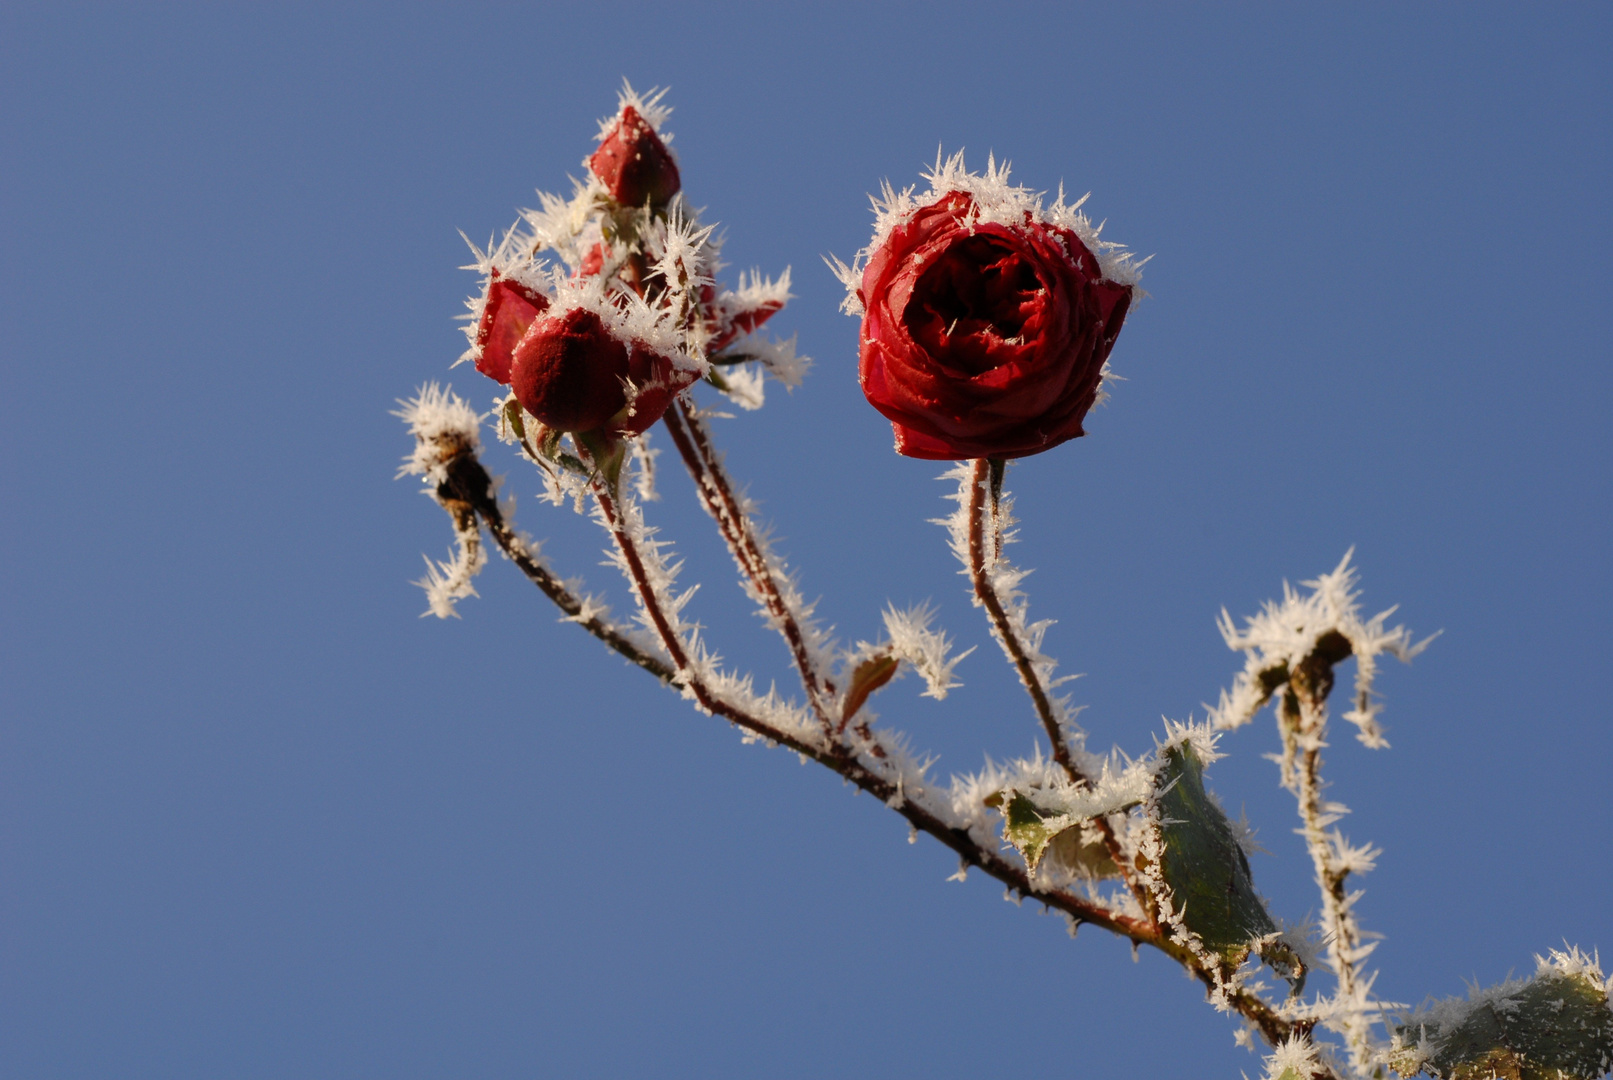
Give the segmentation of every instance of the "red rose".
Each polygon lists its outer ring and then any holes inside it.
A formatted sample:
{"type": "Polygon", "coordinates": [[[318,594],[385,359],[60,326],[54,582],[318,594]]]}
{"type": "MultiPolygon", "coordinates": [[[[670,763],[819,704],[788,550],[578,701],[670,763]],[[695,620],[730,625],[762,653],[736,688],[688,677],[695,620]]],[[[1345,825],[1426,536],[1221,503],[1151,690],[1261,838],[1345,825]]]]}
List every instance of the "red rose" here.
{"type": "Polygon", "coordinates": [[[640,343],[628,343],[612,333],[597,313],[580,307],[536,318],[514,350],[509,384],[523,408],[545,426],[562,432],[584,432],[605,429],[617,435],[639,435],[661,418],[678,393],[698,377],[698,372],[684,369],[640,343]]]}
{"type": "Polygon", "coordinates": [[[865,310],[860,337],[860,380],[867,400],[893,423],[898,453],[923,459],[1006,458],[1032,455],[1084,434],[1081,421],[1098,396],[1103,368],[1133,297],[1130,284],[1105,279],[1097,256],[1072,229],[1044,220],[1027,207],[1021,215],[983,214],[973,194],[952,190],[905,216],[869,256],[858,292],[865,310]]]}
{"type": "Polygon", "coordinates": [[[633,105],[625,103],[620,116],[587,163],[591,171],[600,179],[617,203],[629,206],[642,206],[646,201],[655,206],[665,205],[681,188],[679,172],[670,151],[651,126],[633,105]]]}
{"type": "Polygon", "coordinates": [[[489,278],[481,315],[473,338],[471,354],[477,370],[503,384],[509,384],[513,351],[531,325],[549,306],[549,300],[544,294],[519,282],[501,277],[499,271],[495,268],[489,270],[489,278]]]}

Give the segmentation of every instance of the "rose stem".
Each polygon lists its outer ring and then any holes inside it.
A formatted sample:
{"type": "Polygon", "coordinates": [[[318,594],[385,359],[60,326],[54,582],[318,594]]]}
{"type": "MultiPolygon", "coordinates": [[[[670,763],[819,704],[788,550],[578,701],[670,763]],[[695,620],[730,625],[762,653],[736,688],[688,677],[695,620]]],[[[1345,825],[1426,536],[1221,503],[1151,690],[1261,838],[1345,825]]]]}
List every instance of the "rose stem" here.
{"type": "Polygon", "coordinates": [[[615,501],[603,480],[596,480],[591,489],[601,508],[607,529],[623,558],[627,576],[678,671],[674,681],[688,687],[703,710],[729,720],[737,726],[819,762],[858,787],[896,808],[914,827],[938,839],[972,866],[978,867],[1017,892],[1074,917],[1175,955],[1181,948],[1161,937],[1155,927],[1145,921],[1111,911],[1092,901],[1052,888],[1039,888],[1030,882],[1025,871],[977,844],[966,829],[951,827],[909,795],[898,800],[897,783],[877,774],[858,761],[826,750],[787,733],[719,697],[689,664],[686,649],[665,613],[633,538],[623,526],[615,501]]]}
{"type": "Polygon", "coordinates": [[[976,598],[988,613],[994,631],[1007,652],[1031,698],[1051,745],[1053,758],[1072,783],[1091,783],[1074,761],[1048,694],[1037,675],[1024,645],[1019,639],[989,576],[989,563],[995,563],[1001,548],[1000,494],[1005,465],[1002,461],[982,458],[974,460],[968,507],[969,521],[969,569],[976,598]],[[986,550],[986,527],[988,515],[991,521],[993,553],[988,557],[986,550]]]}
{"type": "MultiPolygon", "coordinates": [[[[1185,947],[1165,936],[1156,924],[1119,913],[1064,890],[1033,885],[1026,871],[977,843],[967,829],[953,827],[911,797],[897,799],[898,787],[856,759],[809,744],[724,701],[687,667],[687,656],[660,607],[633,542],[617,522],[614,504],[597,481],[594,488],[612,538],[623,556],[631,580],[663,644],[682,671],[673,670],[596,617],[578,623],[582,628],[667,685],[685,681],[703,711],[724,717],[743,730],[809,758],[894,809],[915,829],[932,837],[957,854],[963,864],[979,869],[1016,893],[1069,916],[1073,925],[1089,923],[1140,944],[1150,945],[1176,960],[1213,993],[1217,980],[1185,947]]],[[[481,519],[500,548],[552,602],[572,618],[581,612],[583,605],[532,557],[501,513],[492,494],[492,480],[474,454],[466,452],[448,465],[448,478],[438,487],[438,498],[453,516],[468,509],[481,519]]],[[[1277,1045],[1299,1030],[1257,995],[1242,989],[1228,996],[1230,1006],[1253,1025],[1270,1045],[1277,1045]]]]}
{"type": "MultiPolygon", "coordinates": [[[[1340,861],[1324,829],[1338,813],[1338,807],[1325,799],[1321,768],[1328,719],[1326,701],[1334,684],[1334,666],[1350,655],[1354,647],[1337,630],[1319,638],[1310,654],[1291,671],[1279,703],[1283,782],[1296,797],[1305,842],[1312,859],[1323,904],[1323,921],[1329,961],[1338,981],[1337,1000],[1350,1002],[1368,993],[1356,966],[1363,957],[1361,929],[1345,884],[1351,868],[1340,861]]],[[[1351,1058],[1359,1067],[1367,1063],[1371,1048],[1370,1022],[1357,1011],[1346,1015],[1344,1035],[1351,1058]]]]}
{"type": "Polygon", "coordinates": [[[695,413],[687,396],[682,394],[663,420],[696,486],[701,503],[716,523],[735,561],[787,645],[812,708],[827,733],[840,734],[845,724],[833,725],[835,685],[821,674],[810,652],[797,613],[788,602],[759,543],[754,523],[739,499],[711,441],[709,431],[695,413]]]}
{"type": "Polygon", "coordinates": [[[570,618],[629,661],[668,685],[674,682],[676,672],[660,659],[644,652],[628,638],[598,616],[578,619],[583,610],[583,602],[562,585],[549,569],[532,556],[526,545],[505,520],[492,491],[492,480],[475,455],[467,452],[456,457],[447,466],[447,477],[436,489],[437,500],[457,519],[464,512],[479,516],[500,550],[551,600],[570,618]]]}
{"type": "MultiPolygon", "coordinates": [[[[990,580],[989,567],[1000,558],[1004,532],[1000,504],[1007,464],[1005,460],[981,458],[973,462],[969,491],[969,569],[976,597],[987,612],[996,635],[1005,648],[1031,698],[1051,745],[1053,757],[1071,783],[1093,787],[1092,778],[1086,776],[1073,759],[1050,697],[1030,660],[1029,651],[1018,637],[1001,600],[990,580]],[[988,560],[986,530],[988,516],[991,524],[991,553],[988,560]]],[[[1108,819],[1098,818],[1097,823],[1110,856],[1144,912],[1154,911],[1145,886],[1138,880],[1108,819]]]]}

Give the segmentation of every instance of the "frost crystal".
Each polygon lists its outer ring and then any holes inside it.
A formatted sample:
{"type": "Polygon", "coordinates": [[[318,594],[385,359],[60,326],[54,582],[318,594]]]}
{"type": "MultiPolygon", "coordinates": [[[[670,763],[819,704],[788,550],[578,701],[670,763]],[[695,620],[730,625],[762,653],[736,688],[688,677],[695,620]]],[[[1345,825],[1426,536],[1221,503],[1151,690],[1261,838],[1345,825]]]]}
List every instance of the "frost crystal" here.
{"type": "Polygon", "coordinates": [[[1051,207],[1044,204],[1045,194],[1009,182],[1010,166],[990,156],[984,175],[967,171],[962,150],[946,158],[938,151],[936,163],[921,175],[929,184],[929,190],[915,195],[916,185],[896,191],[888,181],[883,183],[880,196],[870,196],[875,214],[874,234],[868,245],[857,252],[850,265],[830,256],[826,261],[848,291],[841,310],[852,315],[862,314],[861,277],[868,258],[885,243],[892,231],[918,210],[936,203],[952,192],[965,192],[973,198],[977,223],[1021,227],[1028,217],[1074,233],[1097,257],[1103,279],[1133,287],[1133,303],[1144,296],[1138,284],[1146,258],[1139,258],[1120,244],[1101,239],[1102,224],[1095,226],[1081,209],[1088,196],[1067,204],[1062,184],[1051,207]]]}
{"type": "Polygon", "coordinates": [[[952,643],[944,631],[929,629],[935,613],[928,604],[922,604],[903,610],[888,606],[882,615],[892,655],[911,664],[926,683],[925,696],[939,700],[945,698],[949,690],[962,684],[952,677],[955,665],[973,652],[973,648],[955,656],[949,656],[952,643]]]}
{"type": "Polygon", "coordinates": [[[631,107],[646,121],[664,143],[671,144],[673,135],[660,130],[673,111],[672,107],[663,103],[669,88],[653,87],[648,92],[640,93],[624,78],[615,112],[599,121],[596,141],[605,139],[614,128],[624,109],[631,107]]]}
{"type": "Polygon", "coordinates": [[[478,431],[483,416],[449,389],[432,382],[422,387],[414,398],[397,400],[401,408],[391,413],[404,420],[416,441],[413,452],[405,458],[396,476],[420,475],[435,484],[444,479],[446,465],[456,457],[480,451],[478,431]]]}
{"type": "Polygon", "coordinates": [[[1306,1080],[1314,1075],[1324,1064],[1318,1053],[1319,1048],[1307,1038],[1296,1035],[1289,1038],[1276,1047],[1273,1053],[1265,1058],[1264,1080],[1306,1080]]]}
{"type": "Polygon", "coordinates": [[[449,561],[444,562],[425,557],[426,577],[412,582],[426,591],[428,608],[421,616],[433,615],[439,618],[459,617],[455,606],[457,600],[477,595],[471,580],[485,567],[486,558],[484,550],[479,543],[466,545],[462,543],[449,561]]]}
{"type": "Polygon", "coordinates": [[[1431,637],[1413,645],[1410,631],[1403,627],[1385,628],[1396,607],[1363,620],[1358,603],[1358,573],[1350,564],[1353,547],[1332,572],[1302,583],[1312,591],[1302,596],[1285,582],[1282,603],[1267,602],[1259,614],[1246,620],[1244,629],[1239,631],[1224,608],[1218,624],[1229,648],[1247,653],[1245,670],[1239,673],[1230,692],[1223,690],[1216,706],[1207,706],[1212,723],[1219,729],[1233,729],[1248,723],[1271,698],[1274,687],[1313,653],[1324,637],[1335,633],[1343,638],[1357,662],[1354,707],[1343,716],[1358,728],[1357,738],[1372,749],[1388,746],[1377,719],[1382,707],[1372,695],[1377,656],[1384,653],[1407,663],[1433,641],[1431,637]]]}

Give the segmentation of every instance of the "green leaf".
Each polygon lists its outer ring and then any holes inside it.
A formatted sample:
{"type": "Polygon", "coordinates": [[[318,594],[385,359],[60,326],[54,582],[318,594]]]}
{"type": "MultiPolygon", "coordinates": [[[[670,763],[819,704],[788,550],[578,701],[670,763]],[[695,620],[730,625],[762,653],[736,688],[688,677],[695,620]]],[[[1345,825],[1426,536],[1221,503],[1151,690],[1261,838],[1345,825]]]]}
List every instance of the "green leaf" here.
{"type": "MultiPolygon", "coordinates": [[[[1279,931],[1254,888],[1248,861],[1228,820],[1206,791],[1202,780],[1203,766],[1191,744],[1185,741],[1169,747],[1156,778],[1156,802],[1164,851],[1161,872],[1184,923],[1231,969],[1241,964],[1261,939],[1279,931]]],[[[1284,956],[1273,955],[1274,966],[1298,963],[1292,953],[1283,948],[1284,956]]],[[[1302,977],[1302,968],[1286,978],[1302,977]]]]}
{"type": "Polygon", "coordinates": [[[1413,1016],[1396,1030],[1401,1046],[1390,1054],[1389,1065],[1401,1076],[1412,1076],[1423,1070],[1442,1080],[1489,1080],[1492,1076],[1516,1080],[1590,1080],[1604,1075],[1613,1064],[1613,1015],[1601,983],[1580,973],[1569,974],[1549,969],[1513,990],[1504,986],[1475,994],[1469,1002],[1443,1002],[1424,1016],[1413,1016]]]}
{"type": "Polygon", "coordinates": [[[1016,792],[1011,794],[1005,807],[1001,807],[1005,819],[1004,836],[1020,853],[1030,869],[1035,870],[1047,848],[1049,841],[1060,832],[1071,827],[1069,820],[1061,815],[1047,815],[1025,796],[1016,792]]]}
{"type": "Polygon", "coordinates": [[[1079,870],[1094,878],[1116,877],[1120,872],[1101,840],[1084,836],[1083,824],[1092,819],[1066,813],[1042,809],[1023,793],[1008,791],[994,796],[987,801],[1001,810],[1005,818],[1004,836],[1021,854],[1029,868],[1034,871],[1045,857],[1050,857],[1057,865],[1070,870],[1079,870]]]}

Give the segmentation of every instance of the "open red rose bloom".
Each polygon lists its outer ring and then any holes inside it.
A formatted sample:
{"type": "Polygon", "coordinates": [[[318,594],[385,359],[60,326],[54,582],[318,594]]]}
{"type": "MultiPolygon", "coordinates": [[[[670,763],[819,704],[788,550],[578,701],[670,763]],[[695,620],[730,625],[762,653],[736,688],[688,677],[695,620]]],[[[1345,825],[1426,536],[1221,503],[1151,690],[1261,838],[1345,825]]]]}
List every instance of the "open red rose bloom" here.
{"type": "Polygon", "coordinates": [[[867,400],[893,423],[897,452],[923,459],[1010,458],[1035,454],[1084,434],[1082,420],[1097,398],[1105,364],[1132,300],[1132,285],[1104,279],[1098,258],[1074,231],[1023,213],[1023,223],[1003,224],[981,219],[974,196],[953,190],[906,216],[870,254],[858,289],[865,311],[860,338],[860,378],[867,400]]]}

